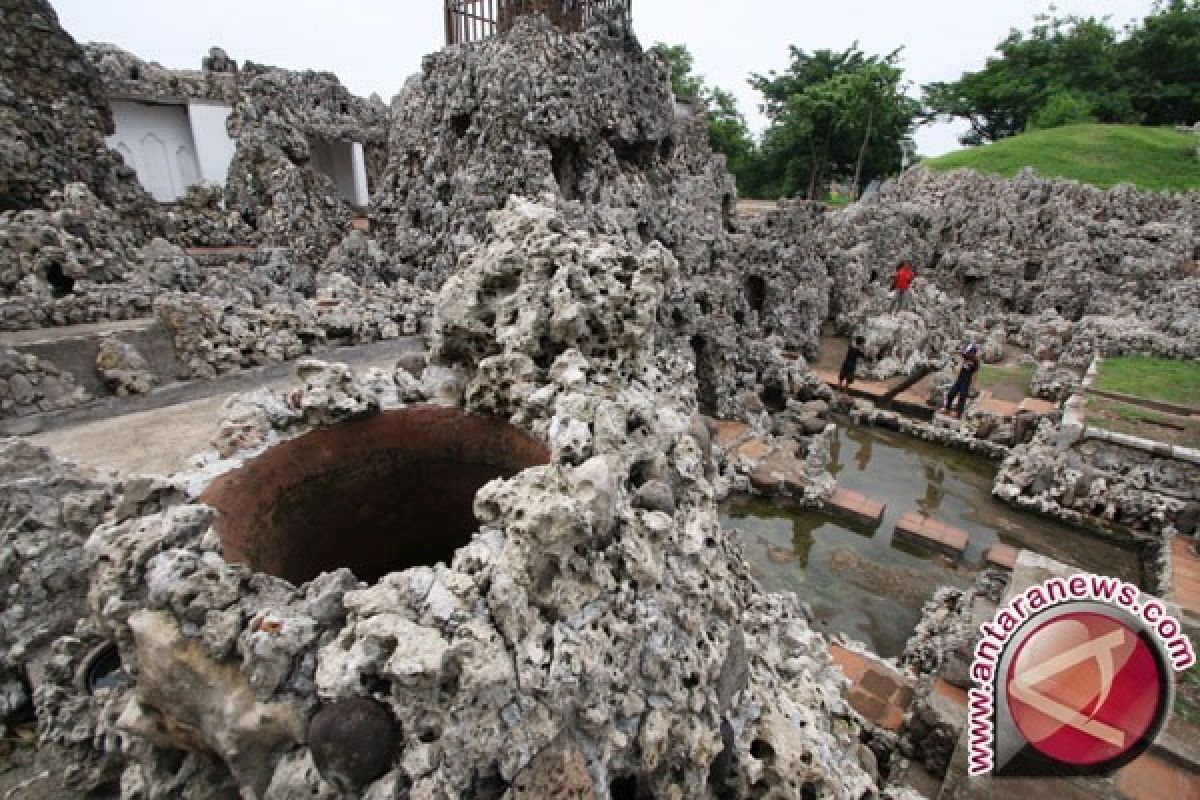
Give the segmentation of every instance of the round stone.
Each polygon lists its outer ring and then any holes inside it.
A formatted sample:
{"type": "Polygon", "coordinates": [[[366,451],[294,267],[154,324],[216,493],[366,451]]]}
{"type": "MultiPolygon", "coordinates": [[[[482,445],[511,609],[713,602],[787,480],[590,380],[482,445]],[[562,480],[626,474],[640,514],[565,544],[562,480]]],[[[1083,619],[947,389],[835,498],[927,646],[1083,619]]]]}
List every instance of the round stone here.
{"type": "Polygon", "coordinates": [[[324,706],[313,718],[309,726],[308,739],[315,763],[324,779],[341,791],[359,790],[376,780],[387,771],[397,748],[399,727],[388,710],[378,702],[364,698],[349,698],[335,701],[324,706]]]}

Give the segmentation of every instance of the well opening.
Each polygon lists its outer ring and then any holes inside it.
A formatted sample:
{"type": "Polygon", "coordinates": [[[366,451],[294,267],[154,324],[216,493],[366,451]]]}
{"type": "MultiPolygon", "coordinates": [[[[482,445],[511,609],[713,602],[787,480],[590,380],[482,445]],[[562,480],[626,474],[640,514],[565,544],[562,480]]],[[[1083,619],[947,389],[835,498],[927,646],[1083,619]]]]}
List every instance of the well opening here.
{"type": "Polygon", "coordinates": [[[473,511],[474,494],[487,482],[548,461],[549,453],[541,443],[503,420],[471,415],[454,408],[423,406],[383,413],[306,434],[276,446],[213,482],[200,499],[218,510],[215,526],[221,539],[226,559],[301,584],[325,572],[347,567],[361,580],[373,582],[392,571],[450,561],[456,549],[467,543],[478,526],[473,511]]]}

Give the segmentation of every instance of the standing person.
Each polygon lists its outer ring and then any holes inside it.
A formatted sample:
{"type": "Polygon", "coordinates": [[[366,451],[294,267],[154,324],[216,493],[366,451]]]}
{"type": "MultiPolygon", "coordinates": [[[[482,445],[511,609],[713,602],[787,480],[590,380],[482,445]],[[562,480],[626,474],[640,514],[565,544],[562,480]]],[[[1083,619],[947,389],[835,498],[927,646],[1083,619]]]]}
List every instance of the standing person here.
{"type": "Polygon", "coordinates": [[[978,345],[971,343],[964,350],[962,356],[962,365],[956,380],[946,398],[945,407],[946,412],[949,412],[957,397],[957,410],[955,415],[960,418],[964,415],[968,395],[973,378],[980,366],[979,350],[978,345]]]}
{"type": "Polygon", "coordinates": [[[853,382],[858,361],[864,354],[862,349],[866,343],[862,336],[856,336],[848,348],[839,372],[838,387],[842,391],[853,382]]]}
{"type": "Polygon", "coordinates": [[[903,260],[899,264],[893,277],[892,287],[894,292],[891,308],[892,312],[906,309],[908,304],[908,293],[916,273],[908,260],[903,260]]]}

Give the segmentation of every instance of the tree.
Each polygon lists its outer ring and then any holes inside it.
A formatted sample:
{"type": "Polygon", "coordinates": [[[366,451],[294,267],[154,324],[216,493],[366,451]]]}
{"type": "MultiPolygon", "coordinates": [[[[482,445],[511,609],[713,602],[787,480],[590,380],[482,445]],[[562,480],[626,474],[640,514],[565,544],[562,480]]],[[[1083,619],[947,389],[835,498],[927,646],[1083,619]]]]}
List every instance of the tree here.
{"type": "Polygon", "coordinates": [[[754,74],[749,81],[765,98],[764,110],[771,122],[763,140],[763,156],[768,172],[775,176],[773,188],[778,195],[790,196],[802,193],[812,199],[822,198],[835,175],[852,176],[856,192],[866,179],[898,170],[904,157],[904,143],[910,136],[921,107],[904,93],[903,72],[897,65],[899,50],[883,57],[865,55],[856,44],[842,52],[819,50],[808,53],[792,46],[790,66],[783,73],[754,74]]]}
{"type": "Polygon", "coordinates": [[[694,74],[694,58],[685,46],[657,43],[652,48],[666,60],[670,68],[672,88],[677,98],[702,107],[706,110],[710,145],[715,152],[725,155],[728,169],[735,176],[740,194],[754,197],[761,189],[761,174],[757,144],[749,129],[732,93],[718,87],[706,87],[703,76],[694,74]]]}
{"type": "MultiPolygon", "coordinates": [[[[904,94],[903,70],[896,66],[899,50],[883,59],[869,59],[849,75],[846,96],[847,105],[844,112],[846,124],[860,130],[861,140],[856,160],[852,184],[856,195],[862,190],[864,170],[874,135],[879,131],[890,131],[894,135],[902,131],[904,135],[894,143],[900,147],[911,131],[915,119],[919,113],[919,104],[904,94]]],[[[899,153],[903,159],[903,147],[899,153]]]]}
{"type": "Polygon", "coordinates": [[[710,145],[714,151],[726,155],[728,169],[736,177],[739,193],[745,196],[758,196],[761,191],[761,174],[758,148],[732,93],[718,87],[703,90],[702,95],[707,107],[710,145]]]}
{"type": "Polygon", "coordinates": [[[1036,128],[1083,122],[1167,124],[1179,121],[1194,122],[1200,114],[1200,0],[1158,0],[1151,14],[1139,24],[1127,27],[1123,37],[1104,19],[1073,16],[1060,17],[1038,16],[1028,34],[1013,30],[997,47],[998,55],[989,59],[981,71],[965,73],[957,81],[932,83],[924,87],[928,118],[961,118],[968,122],[971,130],[959,140],[968,145],[992,141],[1036,128]]]}
{"type": "Polygon", "coordinates": [[[676,97],[687,102],[695,102],[700,99],[701,92],[703,88],[703,77],[693,74],[694,64],[694,58],[685,45],[670,45],[658,42],[651,49],[661,55],[669,64],[672,88],[676,97]]]}
{"type": "Polygon", "coordinates": [[[1141,117],[1144,124],[1157,125],[1200,122],[1200,0],[1159,0],[1140,26],[1133,28],[1120,48],[1119,59],[1126,76],[1134,108],[1141,117]]]}

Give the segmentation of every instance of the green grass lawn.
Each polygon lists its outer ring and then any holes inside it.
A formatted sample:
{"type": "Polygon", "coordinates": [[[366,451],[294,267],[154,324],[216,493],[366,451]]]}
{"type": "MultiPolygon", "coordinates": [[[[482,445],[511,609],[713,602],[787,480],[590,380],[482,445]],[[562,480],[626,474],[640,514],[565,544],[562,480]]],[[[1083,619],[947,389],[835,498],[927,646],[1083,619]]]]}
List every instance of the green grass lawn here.
{"type": "Polygon", "coordinates": [[[834,194],[830,193],[824,198],[824,202],[829,205],[838,208],[845,208],[852,204],[855,201],[850,196],[841,194],[834,194]]]}
{"type": "Polygon", "coordinates": [[[1012,177],[1025,166],[1032,166],[1042,177],[1060,177],[1107,188],[1122,182],[1130,182],[1142,189],[1158,191],[1200,189],[1200,161],[1195,153],[1200,137],[1172,129],[1123,125],[1088,124],[1033,131],[985,145],[953,152],[920,163],[938,172],[967,167],[986,174],[997,174],[1012,177]]]}
{"type": "Polygon", "coordinates": [[[1200,363],[1143,356],[1122,356],[1103,359],[1094,385],[1096,389],[1171,403],[1200,408],[1200,363]]]}
{"type": "Polygon", "coordinates": [[[1200,447],[1200,422],[1193,418],[1168,414],[1143,407],[1093,395],[1087,400],[1087,425],[1186,447],[1200,447]]]}
{"type": "Polygon", "coordinates": [[[1022,366],[1002,366],[982,365],[978,374],[978,386],[982,389],[990,390],[997,399],[1013,402],[1018,402],[1025,397],[1030,395],[1030,386],[1035,369],[1034,365],[1022,366]]]}

